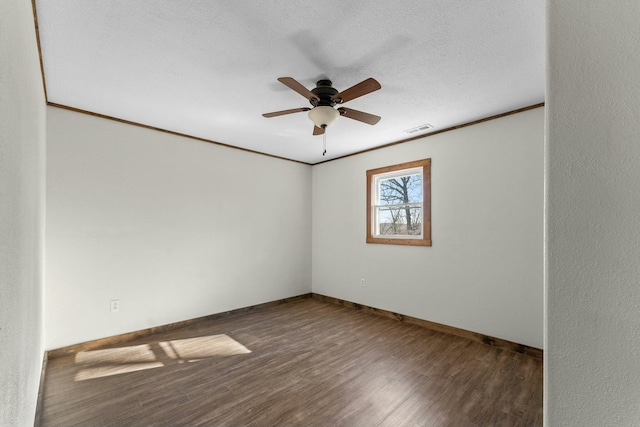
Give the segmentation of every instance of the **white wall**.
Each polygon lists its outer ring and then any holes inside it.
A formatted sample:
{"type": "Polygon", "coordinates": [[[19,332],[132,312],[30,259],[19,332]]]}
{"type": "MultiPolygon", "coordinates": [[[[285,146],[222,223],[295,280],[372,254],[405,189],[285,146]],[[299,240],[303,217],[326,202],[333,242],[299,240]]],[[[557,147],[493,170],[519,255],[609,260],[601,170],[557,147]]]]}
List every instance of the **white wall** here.
{"type": "Polygon", "coordinates": [[[547,217],[548,278],[547,287],[547,352],[545,356],[546,424],[554,426],[577,425],[640,426],[640,71],[638,49],[640,38],[640,4],[637,0],[597,1],[566,0],[559,2],[548,2],[548,38],[549,42],[547,101],[548,210],[547,217]]]}
{"type": "Polygon", "coordinates": [[[33,426],[43,355],[43,323],[44,201],[45,120],[45,104],[30,2],[21,0],[5,0],[0,3],[0,385],[0,426],[33,426]]]}
{"type": "Polygon", "coordinates": [[[47,348],[51,349],[76,343],[284,298],[310,292],[311,250],[311,166],[240,151],[48,106],[47,239],[47,290],[46,294],[47,348]],[[120,313],[109,313],[109,301],[120,299],[120,313]]]}
{"type": "Polygon", "coordinates": [[[543,344],[543,166],[544,108],[540,108],[379,150],[313,166],[313,292],[331,296],[541,348],[543,344]],[[366,222],[366,170],[415,160],[432,157],[432,247],[417,247],[365,244],[366,222]],[[366,287],[360,287],[360,278],[366,278],[366,287]]]}

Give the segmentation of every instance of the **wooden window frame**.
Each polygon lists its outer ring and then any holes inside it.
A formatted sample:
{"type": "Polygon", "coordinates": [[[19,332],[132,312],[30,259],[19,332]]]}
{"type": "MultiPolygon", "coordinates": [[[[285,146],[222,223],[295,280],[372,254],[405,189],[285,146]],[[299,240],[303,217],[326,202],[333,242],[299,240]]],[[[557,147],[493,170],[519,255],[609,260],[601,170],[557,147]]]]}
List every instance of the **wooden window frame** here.
{"type": "Polygon", "coordinates": [[[389,166],[366,171],[367,181],[367,204],[366,208],[367,212],[367,228],[366,243],[400,245],[423,246],[432,246],[431,235],[431,178],[430,174],[431,164],[431,158],[425,159],[389,166]],[[374,234],[375,223],[374,219],[375,215],[374,211],[375,207],[374,203],[375,195],[375,177],[379,175],[402,170],[419,168],[422,167],[422,193],[423,197],[422,204],[423,227],[422,234],[422,238],[379,237],[374,234]]]}

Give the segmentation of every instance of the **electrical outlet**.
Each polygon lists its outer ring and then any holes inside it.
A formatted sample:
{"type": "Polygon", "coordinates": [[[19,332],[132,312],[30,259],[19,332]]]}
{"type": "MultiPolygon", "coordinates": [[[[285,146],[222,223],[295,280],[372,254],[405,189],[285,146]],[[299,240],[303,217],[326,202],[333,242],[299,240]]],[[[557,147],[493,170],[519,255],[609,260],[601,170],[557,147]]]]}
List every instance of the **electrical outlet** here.
{"type": "Polygon", "coordinates": [[[120,305],[119,300],[111,300],[110,305],[110,312],[119,312],[120,308],[120,305]]]}
{"type": "Polygon", "coordinates": [[[364,278],[361,278],[361,279],[360,283],[361,287],[365,287],[366,283],[364,278]]]}

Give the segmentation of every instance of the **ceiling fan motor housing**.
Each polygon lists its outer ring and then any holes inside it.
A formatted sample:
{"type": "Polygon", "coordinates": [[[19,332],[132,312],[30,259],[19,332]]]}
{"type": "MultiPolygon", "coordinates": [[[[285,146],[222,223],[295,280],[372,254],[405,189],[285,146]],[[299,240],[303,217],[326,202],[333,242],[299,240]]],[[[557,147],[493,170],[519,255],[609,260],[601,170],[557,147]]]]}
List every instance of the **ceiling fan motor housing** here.
{"type": "Polygon", "coordinates": [[[339,102],[332,97],[339,92],[332,86],[332,81],[325,79],[317,81],[315,88],[310,91],[317,96],[319,100],[312,98],[311,97],[310,102],[314,107],[319,106],[328,106],[333,107],[339,102]]]}

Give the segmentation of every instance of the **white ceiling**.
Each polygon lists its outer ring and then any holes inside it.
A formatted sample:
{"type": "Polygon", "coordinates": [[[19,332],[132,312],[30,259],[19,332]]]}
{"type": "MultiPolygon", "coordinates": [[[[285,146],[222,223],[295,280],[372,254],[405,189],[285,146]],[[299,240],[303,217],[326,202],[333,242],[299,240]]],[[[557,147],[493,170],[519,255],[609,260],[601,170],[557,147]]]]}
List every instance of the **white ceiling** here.
{"type": "Polygon", "coordinates": [[[36,0],[39,33],[48,101],[53,103],[312,164],[409,138],[403,131],[429,122],[435,131],[544,102],[545,80],[544,0],[383,0],[319,1],[265,0],[261,1],[171,0],[36,0]],[[327,130],[327,155],[322,157],[322,136],[312,136],[313,125],[305,112],[266,119],[261,113],[310,106],[307,100],[275,79],[286,76],[294,78],[311,90],[319,79],[329,78],[340,91],[372,76],[381,83],[382,89],[344,104],[348,107],[383,117],[375,127],[340,116],[327,130]]]}

